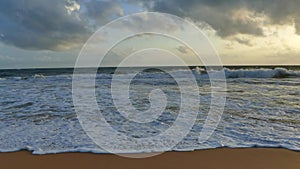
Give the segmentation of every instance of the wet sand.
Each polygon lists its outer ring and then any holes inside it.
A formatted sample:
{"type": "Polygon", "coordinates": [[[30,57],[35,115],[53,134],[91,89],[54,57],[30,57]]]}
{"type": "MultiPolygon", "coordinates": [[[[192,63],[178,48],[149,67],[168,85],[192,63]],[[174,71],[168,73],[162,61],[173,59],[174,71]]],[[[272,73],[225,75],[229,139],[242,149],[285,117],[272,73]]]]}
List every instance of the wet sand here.
{"type": "Polygon", "coordinates": [[[23,151],[8,153],[0,153],[0,169],[61,169],[74,169],[78,168],[83,169],[95,169],[93,168],[102,169],[114,169],[118,168],[127,169],[156,169],[160,168],[165,169],[187,169],[191,168],[204,169],[300,169],[300,152],[293,151],[277,148],[256,148],[238,149],[220,148],[222,149],[202,150],[191,152],[168,152],[154,157],[138,159],[133,159],[121,157],[116,155],[104,154],[80,153],[68,153],[44,155],[32,155],[31,152],[23,151]]]}

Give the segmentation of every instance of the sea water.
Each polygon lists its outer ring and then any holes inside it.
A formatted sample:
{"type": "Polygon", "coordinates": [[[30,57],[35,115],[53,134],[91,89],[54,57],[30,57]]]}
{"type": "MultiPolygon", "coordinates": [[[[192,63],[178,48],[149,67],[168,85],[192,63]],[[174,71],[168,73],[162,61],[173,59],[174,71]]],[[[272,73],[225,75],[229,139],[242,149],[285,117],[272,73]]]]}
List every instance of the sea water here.
{"type": "MultiPolygon", "coordinates": [[[[191,70],[198,84],[200,109],[197,118],[193,127],[183,140],[170,150],[177,151],[189,151],[199,149],[207,149],[221,147],[282,147],[293,150],[300,150],[300,67],[291,68],[225,68],[227,88],[221,92],[226,92],[226,105],[220,123],[210,138],[201,144],[198,140],[202,127],[208,113],[211,99],[211,85],[207,74],[198,68],[191,70]]],[[[0,152],[10,152],[24,149],[29,150],[36,154],[41,154],[67,152],[83,152],[106,153],[106,151],[93,142],[82,128],[77,117],[72,98],[72,69],[27,69],[25,70],[0,70],[0,152]]],[[[122,99],[130,99],[135,108],[140,111],[145,111],[150,107],[149,94],[151,90],[159,88],[165,93],[168,101],[164,113],[154,122],[139,124],[127,120],[115,109],[111,94],[111,80],[115,69],[106,68],[98,71],[95,84],[95,91],[97,103],[101,106],[103,115],[116,131],[134,138],[142,138],[154,136],[168,129],[176,119],[180,109],[180,91],[175,80],[165,72],[154,70],[141,72],[132,81],[130,87],[130,98],[118,98],[122,99]]],[[[125,144],[119,148],[120,152],[145,152],[160,151],[147,146],[135,148],[129,147],[125,144]]],[[[173,73],[184,76],[184,70],[173,68],[173,73]]],[[[131,71],[124,71],[121,77],[126,78],[131,71]]],[[[83,78],[88,74],[82,74],[83,78]]]]}

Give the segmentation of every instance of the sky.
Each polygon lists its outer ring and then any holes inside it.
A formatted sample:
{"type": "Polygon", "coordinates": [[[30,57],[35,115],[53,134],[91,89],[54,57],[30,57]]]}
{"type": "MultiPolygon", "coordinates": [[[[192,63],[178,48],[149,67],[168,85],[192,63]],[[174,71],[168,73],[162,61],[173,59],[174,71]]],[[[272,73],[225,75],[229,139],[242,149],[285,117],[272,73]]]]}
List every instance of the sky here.
{"type": "MultiPolygon", "coordinates": [[[[100,0],[0,0],[0,69],[17,68],[73,67],[81,49],[90,36],[101,27],[115,19],[139,12],[159,12],[172,14],[185,19],[194,24],[206,34],[216,49],[224,65],[300,65],[300,17],[300,0],[291,0],[287,1],[277,0],[191,0],[187,1],[183,0],[122,0],[116,1],[100,0]]],[[[144,42],[162,45],[174,52],[180,53],[182,58],[188,58],[190,64],[194,62],[189,56],[190,52],[183,46],[174,42],[162,43],[160,39],[156,37],[151,40],[144,38],[137,38],[137,42],[143,44],[144,42]]],[[[113,65],[123,56],[121,51],[107,56],[107,66],[113,65]]],[[[124,50],[131,47],[133,43],[129,41],[120,45],[120,49],[124,50]]],[[[126,28],[119,28],[120,32],[126,28]]],[[[139,25],[138,21],[134,24],[139,25]]]]}

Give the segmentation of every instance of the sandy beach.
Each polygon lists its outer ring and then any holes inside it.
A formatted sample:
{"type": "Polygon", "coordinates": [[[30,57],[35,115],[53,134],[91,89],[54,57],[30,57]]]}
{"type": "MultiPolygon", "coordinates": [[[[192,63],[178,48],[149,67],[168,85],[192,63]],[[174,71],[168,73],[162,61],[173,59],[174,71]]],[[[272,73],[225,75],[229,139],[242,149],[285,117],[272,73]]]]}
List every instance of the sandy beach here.
{"type": "Polygon", "coordinates": [[[44,155],[32,155],[30,152],[24,151],[9,153],[0,153],[0,169],[15,169],[19,168],[26,169],[59,169],[57,168],[68,169],[82,168],[89,169],[99,168],[112,169],[119,168],[142,169],[162,168],[167,169],[167,168],[176,169],[188,168],[223,169],[300,169],[300,153],[284,149],[259,148],[239,149],[235,149],[221,148],[223,149],[202,150],[191,152],[168,152],[154,157],[139,159],[132,159],[121,157],[116,155],[84,153],[68,153],[44,155]]]}

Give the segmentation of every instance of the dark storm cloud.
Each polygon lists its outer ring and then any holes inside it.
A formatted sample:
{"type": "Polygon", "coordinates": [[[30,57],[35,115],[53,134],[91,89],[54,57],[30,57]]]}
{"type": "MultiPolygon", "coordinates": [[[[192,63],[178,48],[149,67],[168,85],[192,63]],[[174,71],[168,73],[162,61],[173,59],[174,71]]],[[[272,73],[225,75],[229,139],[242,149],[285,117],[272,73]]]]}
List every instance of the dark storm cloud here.
{"type": "Polygon", "coordinates": [[[37,49],[60,50],[67,50],[85,42],[93,30],[90,28],[100,22],[99,20],[103,21],[115,12],[116,10],[115,6],[109,2],[105,2],[105,4],[96,3],[95,1],[89,1],[89,3],[85,3],[84,1],[66,0],[50,0],[52,1],[44,0],[0,0],[0,31],[1,37],[0,41],[9,44],[26,49],[37,49]],[[90,18],[94,19],[94,23],[90,23],[90,18]],[[84,11],[78,10],[84,8],[84,11]],[[101,6],[102,4],[102,8],[98,8],[101,6]]]}
{"type": "Polygon", "coordinates": [[[42,0],[28,0],[24,1],[16,0],[2,0],[0,3],[0,33],[4,35],[3,42],[14,45],[18,47],[29,49],[39,49],[62,50],[76,44],[86,38],[86,36],[89,32],[85,27],[84,21],[81,21],[72,15],[69,15],[65,7],[67,5],[67,1],[55,0],[50,1],[42,0]]]}
{"type": "Polygon", "coordinates": [[[280,0],[226,0],[190,0],[186,1],[182,0],[172,0],[168,1],[158,0],[153,1],[143,1],[148,5],[144,5],[151,11],[156,11],[174,14],[182,17],[186,17],[190,18],[196,22],[203,21],[212,26],[212,28],[216,30],[219,36],[226,37],[237,34],[248,34],[258,36],[263,36],[262,22],[255,19],[261,15],[267,16],[269,20],[263,24],[291,24],[294,20],[297,33],[300,33],[300,12],[299,8],[300,4],[300,0],[290,0],[286,1],[280,0]],[[247,10],[251,12],[248,16],[243,16],[243,11],[247,10]]]}
{"type": "MultiPolygon", "coordinates": [[[[0,0],[0,42],[27,49],[67,50],[82,44],[98,27],[124,14],[119,1],[89,0],[0,0]]],[[[153,11],[169,13],[182,17],[186,17],[196,22],[204,22],[211,26],[217,33],[220,37],[225,38],[239,34],[247,34],[257,36],[264,36],[263,27],[263,23],[266,26],[279,24],[280,25],[295,23],[296,32],[300,35],[300,10],[298,10],[300,4],[300,0],[290,0],[286,1],[280,0],[189,0],[156,0],[152,1],[148,0],[125,0],[121,3],[132,3],[136,5],[141,5],[149,11],[153,11]],[[258,18],[265,15],[268,19],[262,23],[258,18]]],[[[238,39],[240,43],[248,44],[248,42],[238,39]]]]}
{"type": "Polygon", "coordinates": [[[120,16],[122,16],[123,11],[119,3],[118,2],[108,1],[89,1],[84,4],[87,9],[87,10],[88,17],[95,19],[100,19],[98,18],[104,19],[102,18],[107,18],[107,16],[115,15],[120,16]]]}

